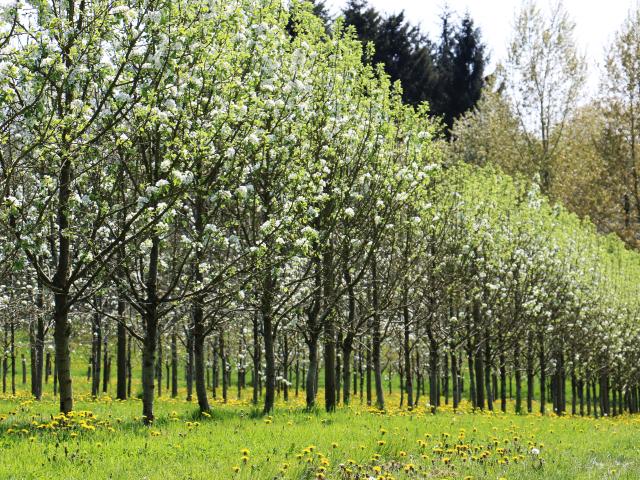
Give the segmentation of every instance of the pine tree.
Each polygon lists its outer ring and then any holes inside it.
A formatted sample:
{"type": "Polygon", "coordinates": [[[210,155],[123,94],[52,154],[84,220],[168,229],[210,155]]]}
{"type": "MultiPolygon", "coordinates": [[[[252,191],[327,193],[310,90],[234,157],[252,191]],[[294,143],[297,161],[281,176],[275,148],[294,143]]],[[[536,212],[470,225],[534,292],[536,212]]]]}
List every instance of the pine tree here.
{"type": "Polygon", "coordinates": [[[475,25],[468,12],[463,19],[459,28],[455,35],[455,45],[453,58],[452,91],[457,94],[451,99],[453,115],[457,118],[474,107],[480,99],[482,90],[485,85],[485,69],[488,58],[485,52],[485,46],[482,42],[480,30],[475,25]]]}

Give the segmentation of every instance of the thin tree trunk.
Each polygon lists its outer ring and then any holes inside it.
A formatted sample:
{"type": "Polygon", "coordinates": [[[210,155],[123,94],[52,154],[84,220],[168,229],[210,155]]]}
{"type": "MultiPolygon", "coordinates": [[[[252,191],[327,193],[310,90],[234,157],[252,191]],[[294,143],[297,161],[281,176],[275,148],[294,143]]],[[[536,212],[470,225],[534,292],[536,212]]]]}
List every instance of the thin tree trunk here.
{"type": "Polygon", "coordinates": [[[522,414],[522,378],[520,364],[520,343],[516,342],[514,357],[515,382],[516,384],[516,399],[515,410],[516,414],[522,414]]]}
{"type": "Polygon", "coordinates": [[[253,387],[252,398],[252,403],[257,406],[258,403],[260,362],[261,349],[259,331],[259,318],[257,313],[253,317],[253,353],[252,357],[253,363],[252,386],[253,387]]]}
{"type": "Polygon", "coordinates": [[[186,379],[187,389],[187,395],[186,400],[190,402],[191,400],[192,402],[193,386],[194,360],[194,343],[193,332],[190,328],[187,333],[186,343],[187,347],[186,379]]]}
{"type": "Polygon", "coordinates": [[[174,329],[171,336],[171,397],[175,399],[178,395],[178,362],[177,339],[177,335],[174,329]]]}
{"type": "Polygon", "coordinates": [[[127,334],[124,322],[125,322],[125,303],[123,299],[119,299],[118,304],[117,346],[117,389],[116,398],[120,400],[125,400],[127,397],[127,334]]]}
{"type": "Polygon", "coordinates": [[[409,410],[413,410],[413,383],[411,362],[410,333],[410,315],[408,303],[408,289],[406,286],[404,290],[403,309],[403,325],[404,329],[403,342],[404,367],[405,375],[405,388],[407,396],[407,406],[409,410]]]}
{"type": "Polygon", "coordinates": [[[108,389],[109,379],[109,361],[108,340],[108,336],[106,333],[103,337],[103,373],[102,371],[103,376],[102,389],[103,393],[107,393],[108,389]]]}
{"type": "Polygon", "coordinates": [[[157,310],[158,304],[157,288],[159,257],[160,249],[160,241],[158,237],[154,235],[152,242],[149,258],[146,289],[146,303],[143,314],[143,318],[145,321],[145,333],[143,339],[142,366],[143,410],[143,420],[145,424],[149,425],[155,420],[154,413],[154,378],[155,358],[158,339],[158,314],[157,310]]]}
{"type": "MultiPolygon", "coordinates": [[[[351,358],[353,350],[353,343],[354,337],[349,331],[342,342],[343,372],[343,401],[344,405],[349,405],[351,398],[351,358]]],[[[354,376],[354,380],[358,377],[354,376]]]]}
{"type": "Polygon", "coordinates": [[[318,364],[318,352],[317,339],[311,338],[308,343],[309,357],[309,363],[306,375],[306,405],[308,409],[315,407],[316,383],[318,364]]]}
{"type": "Polygon", "coordinates": [[[261,297],[260,312],[262,321],[264,346],[265,348],[265,378],[266,384],[264,402],[263,414],[267,414],[273,411],[275,403],[276,375],[275,342],[276,328],[273,317],[273,295],[276,284],[274,273],[269,269],[264,276],[261,297]]]}
{"type": "Polygon", "coordinates": [[[381,322],[379,308],[379,298],[377,272],[377,263],[375,255],[372,260],[372,296],[373,318],[373,324],[372,341],[373,345],[372,358],[373,362],[376,396],[376,406],[378,410],[385,410],[384,395],[382,381],[381,358],[381,322]]]}
{"type": "Polygon", "coordinates": [[[540,412],[543,416],[545,414],[546,392],[546,361],[544,345],[544,338],[541,330],[538,335],[539,347],[539,356],[540,378],[540,412]]]}
{"type": "MultiPolygon", "coordinates": [[[[201,412],[210,412],[210,407],[207,395],[207,390],[205,380],[205,339],[205,328],[203,316],[203,298],[199,295],[194,298],[192,309],[193,308],[192,316],[193,320],[193,349],[195,373],[196,394],[199,407],[201,412]]],[[[202,280],[202,275],[198,273],[197,279],[200,283],[202,280]]]]}
{"type": "MultiPolygon", "coordinates": [[[[101,373],[101,359],[102,337],[102,329],[100,315],[97,311],[93,316],[93,330],[92,353],[92,396],[97,397],[99,393],[99,389],[101,373]]],[[[100,303],[99,299],[97,303],[100,303]]]]}

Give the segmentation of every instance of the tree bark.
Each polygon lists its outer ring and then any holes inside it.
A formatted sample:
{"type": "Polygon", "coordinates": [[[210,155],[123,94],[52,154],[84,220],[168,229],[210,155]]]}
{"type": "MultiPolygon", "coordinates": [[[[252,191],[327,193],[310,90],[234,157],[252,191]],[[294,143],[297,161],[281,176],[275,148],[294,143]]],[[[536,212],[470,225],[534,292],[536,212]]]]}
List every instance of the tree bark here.
{"type": "Polygon", "coordinates": [[[127,359],[126,355],[127,343],[127,334],[124,322],[125,322],[125,303],[123,299],[119,299],[118,304],[118,314],[117,337],[117,389],[116,398],[120,400],[125,400],[127,397],[127,359]]]}
{"type": "Polygon", "coordinates": [[[307,409],[315,408],[316,386],[316,382],[318,366],[318,351],[317,338],[310,338],[307,344],[309,350],[308,355],[309,364],[306,376],[306,405],[307,409]]]}
{"type": "Polygon", "coordinates": [[[145,322],[145,330],[143,340],[142,365],[143,411],[143,420],[145,424],[150,425],[155,420],[154,413],[154,379],[155,358],[158,339],[158,303],[157,286],[160,248],[160,240],[156,235],[152,239],[152,244],[149,255],[148,269],[146,287],[146,304],[143,312],[143,318],[145,322]]]}
{"type": "Polygon", "coordinates": [[[544,336],[541,330],[538,335],[539,349],[539,356],[540,378],[540,412],[543,416],[545,414],[546,406],[546,361],[544,343],[544,336]]]}
{"type": "Polygon", "coordinates": [[[177,339],[177,335],[174,329],[171,336],[171,397],[175,399],[178,395],[178,362],[177,339]]]}
{"type": "Polygon", "coordinates": [[[413,410],[413,383],[411,361],[410,330],[411,327],[410,322],[410,314],[408,304],[408,295],[406,286],[404,290],[403,309],[403,325],[404,329],[403,342],[404,366],[405,378],[404,382],[405,384],[405,389],[407,396],[407,406],[409,410],[413,410]]]}
{"type": "Polygon", "coordinates": [[[267,414],[273,412],[275,401],[276,377],[275,341],[276,329],[274,324],[273,313],[273,307],[274,291],[276,284],[274,273],[268,269],[263,280],[260,312],[262,321],[264,345],[265,349],[265,392],[263,414],[267,414]]]}
{"type": "Polygon", "coordinates": [[[376,397],[376,407],[380,410],[385,410],[385,405],[382,378],[381,361],[381,322],[379,308],[379,297],[377,271],[377,263],[375,255],[372,260],[372,297],[373,319],[372,343],[373,351],[372,350],[376,397]]]}
{"type": "Polygon", "coordinates": [[[349,405],[351,398],[351,358],[353,350],[353,345],[354,337],[352,333],[348,332],[342,342],[343,372],[342,370],[343,378],[343,401],[344,405],[349,405]]]}
{"type": "Polygon", "coordinates": [[[93,327],[92,350],[92,396],[97,397],[99,393],[99,389],[101,373],[101,359],[102,337],[102,329],[100,315],[97,311],[93,315],[93,327]]]}

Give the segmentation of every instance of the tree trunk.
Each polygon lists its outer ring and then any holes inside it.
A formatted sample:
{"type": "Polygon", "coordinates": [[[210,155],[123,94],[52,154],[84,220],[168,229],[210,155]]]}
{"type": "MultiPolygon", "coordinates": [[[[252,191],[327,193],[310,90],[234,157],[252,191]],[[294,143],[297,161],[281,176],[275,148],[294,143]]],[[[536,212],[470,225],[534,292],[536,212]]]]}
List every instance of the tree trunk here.
{"type": "Polygon", "coordinates": [[[223,396],[223,401],[226,405],[228,398],[228,365],[227,358],[225,350],[224,333],[223,331],[220,331],[219,336],[219,352],[221,363],[222,392],[223,396]]]}
{"type": "Polygon", "coordinates": [[[260,313],[262,321],[264,345],[265,349],[265,392],[263,414],[267,414],[273,411],[275,403],[276,375],[275,343],[276,329],[273,317],[273,296],[276,283],[273,271],[269,270],[265,273],[261,295],[260,313]]]}
{"type": "MultiPolygon", "coordinates": [[[[31,370],[32,376],[31,380],[32,386],[32,393],[37,400],[41,400],[43,389],[43,369],[45,365],[44,358],[45,326],[42,311],[44,303],[42,287],[40,287],[36,303],[38,311],[34,335],[33,352],[31,370]]],[[[47,352],[47,358],[51,358],[47,352]]]]}
{"type": "Polygon", "coordinates": [[[485,380],[483,358],[483,353],[481,348],[477,353],[474,363],[475,365],[475,378],[476,386],[475,384],[476,396],[476,407],[484,411],[485,405],[485,401],[484,397],[485,389],[485,380]]]}
{"type": "MultiPolygon", "coordinates": [[[[203,314],[203,299],[201,295],[196,295],[193,301],[192,309],[193,329],[193,343],[196,392],[199,407],[201,412],[210,412],[210,407],[207,395],[207,390],[205,380],[205,370],[206,366],[205,357],[205,328],[203,314]]],[[[202,276],[199,272],[196,276],[197,282],[202,282],[202,276]]]]}
{"type": "MultiPolygon", "coordinates": [[[[343,369],[343,401],[344,405],[349,405],[351,397],[351,358],[353,350],[353,345],[354,337],[349,331],[343,340],[342,345],[343,369]]],[[[355,375],[354,379],[358,378],[355,375]]]]}
{"type": "Polygon", "coordinates": [[[460,393],[459,388],[459,375],[457,362],[457,358],[454,348],[451,351],[451,367],[452,387],[453,409],[457,410],[459,403],[459,397],[460,393]]]}
{"type": "Polygon", "coordinates": [[[403,311],[403,325],[404,329],[403,342],[404,366],[405,378],[405,389],[407,396],[407,406],[409,410],[413,410],[413,383],[411,362],[410,331],[411,326],[410,323],[410,314],[408,304],[408,295],[406,286],[404,290],[403,311]]]}
{"type": "Polygon", "coordinates": [[[427,332],[429,340],[429,394],[430,392],[429,400],[431,413],[436,413],[439,401],[438,382],[438,365],[439,359],[438,350],[438,346],[430,325],[429,326],[427,332]]]}
{"type": "Polygon", "coordinates": [[[253,353],[252,357],[253,363],[252,386],[253,387],[252,398],[252,403],[257,406],[258,402],[259,384],[260,361],[261,349],[259,331],[259,318],[256,313],[253,317],[253,353]]]}
{"type": "Polygon", "coordinates": [[[328,412],[334,412],[336,408],[337,383],[336,378],[336,362],[335,327],[334,320],[330,314],[324,323],[324,362],[325,394],[325,410],[328,412]]]}
{"type": "Polygon", "coordinates": [[[117,391],[116,398],[120,400],[125,400],[127,397],[127,360],[126,355],[127,343],[127,334],[124,322],[125,322],[125,301],[119,298],[118,305],[118,319],[117,332],[117,391]]]}
{"type": "Polygon", "coordinates": [[[108,337],[106,333],[103,337],[103,373],[102,371],[103,376],[102,389],[103,393],[107,393],[108,389],[109,379],[109,360],[108,341],[108,337]]]}
{"type": "Polygon", "coordinates": [[[155,235],[152,239],[152,244],[149,256],[148,270],[146,286],[146,305],[142,313],[145,324],[145,333],[143,339],[142,366],[143,410],[143,420],[145,424],[149,425],[153,423],[154,419],[154,379],[155,357],[158,339],[158,306],[157,285],[160,247],[160,239],[155,235]]]}
{"type": "MultiPolygon", "coordinates": [[[[324,315],[323,327],[324,326],[324,344],[325,410],[332,413],[336,408],[337,385],[336,368],[336,337],[335,320],[332,312],[326,312],[324,315]]],[[[325,302],[332,302],[334,296],[333,257],[333,249],[329,246],[326,250],[323,257],[323,291],[325,302]]]]}
{"type": "Polygon", "coordinates": [[[516,384],[516,395],[515,414],[522,414],[522,381],[520,367],[520,343],[516,342],[514,357],[515,382],[516,384]]]}
{"type": "Polygon", "coordinates": [[[186,401],[192,401],[193,387],[194,356],[194,343],[193,332],[190,328],[187,333],[186,343],[187,349],[186,379],[187,389],[187,394],[186,401]]]}
{"type": "Polygon", "coordinates": [[[366,397],[367,405],[370,406],[372,405],[372,368],[371,364],[372,362],[371,353],[373,348],[372,345],[371,338],[369,338],[369,341],[366,354],[366,397]]]}
{"type": "Polygon", "coordinates": [[[485,379],[486,393],[487,407],[491,412],[494,409],[493,404],[493,394],[491,381],[492,367],[492,360],[490,340],[490,334],[488,328],[485,331],[484,347],[485,361],[484,367],[485,379]]]}
{"type": "Polygon", "coordinates": [[[475,383],[475,377],[474,375],[475,369],[472,350],[471,345],[471,339],[469,338],[467,353],[467,360],[469,376],[469,398],[471,402],[474,409],[478,407],[476,394],[475,383]]]}
{"type": "Polygon", "coordinates": [[[93,327],[92,350],[92,396],[97,397],[99,393],[99,389],[101,373],[101,359],[102,337],[102,331],[100,315],[97,311],[93,316],[93,327]]]}
{"type": "Polygon", "coordinates": [[[129,398],[131,397],[132,377],[132,367],[131,354],[133,338],[134,337],[130,336],[127,346],[127,397],[129,398]]]}
{"type": "MultiPolygon", "coordinates": [[[[506,413],[507,404],[506,383],[506,361],[505,356],[502,349],[499,357],[500,364],[499,368],[500,376],[500,388],[501,408],[501,412],[506,413]]],[[[503,347],[501,342],[500,346],[501,350],[503,347]]]]}
{"type": "Polygon", "coordinates": [[[544,345],[544,338],[541,330],[538,335],[539,349],[539,356],[540,378],[540,412],[543,416],[545,414],[546,392],[546,361],[544,345]]]}
{"type": "Polygon", "coordinates": [[[142,361],[142,377],[143,399],[143,420],[145,424],[149,425],[153,423],[155,417],[154,416],[155,358],[157,342],[157,320],[154,305],[147,307],[149,312],[146,312],[145,333],[143,342],[142,361]]]}
{"type": "Polygon", "coordinates": [[[372,350],[376,396],[376,406],[378,410],[384,410],[385,406],[382,380],[381,359],[381,322],[379,308],[378,279],[377,278],[377,263],[375,255],[372,260],[372,297],[373,319],[372,343],[373,351],[372,350]]]}
{"type": "Polygon", "coordinates": [[[171,336],[171,397],[175,399],[178,395],[178,362],[177,339],[177,335],[174,329],[171,336]]]}
{"type": "Polygon", "coordinates": [[[315,408],[316,383],[318,364],[318,353],[317,338],[310,338],[307,344],[309,352],[309,363],[306,378],[306,405],[307,409],[315,408]]]}

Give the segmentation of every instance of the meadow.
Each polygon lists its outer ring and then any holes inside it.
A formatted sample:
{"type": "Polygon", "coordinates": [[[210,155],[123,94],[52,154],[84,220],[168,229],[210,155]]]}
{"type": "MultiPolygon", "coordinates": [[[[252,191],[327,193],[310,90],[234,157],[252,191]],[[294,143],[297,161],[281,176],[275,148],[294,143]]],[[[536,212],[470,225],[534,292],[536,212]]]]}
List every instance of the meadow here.
{"type": "Polygon", "coordinates": [[[5,479],[238,479],[467,479],[517,480],[540,479],[640,479],[640,417],[624,416],[597,419],[568,416],[517,415],[486,412],[473,413],[466,403],[455,412],[445,404],[435,416],[422,406],[412,411],[398,408],[398,394],[389,396],[387,412],[379,412],[356,399],[352,406],[339,408],[335,414],[305,410],[302,392],[287,403],[279,400],[272,416],[262,417],[250,404],[250,391],[243,391],[244,400],[214,401],[211,415],[198,413],[197,404],[185,401],[182,390],[179,399],[160,397],[157,403],[157,419],[151,427],[142,426],[140,400],[115,401],[106,395],[94,400],[88,395],[79,395],[76,410],[67,416],[59,414],[56,401],[49,392],[41,403],[33,401],[25,394],[0,397],[0,478],[5,479]]]}

